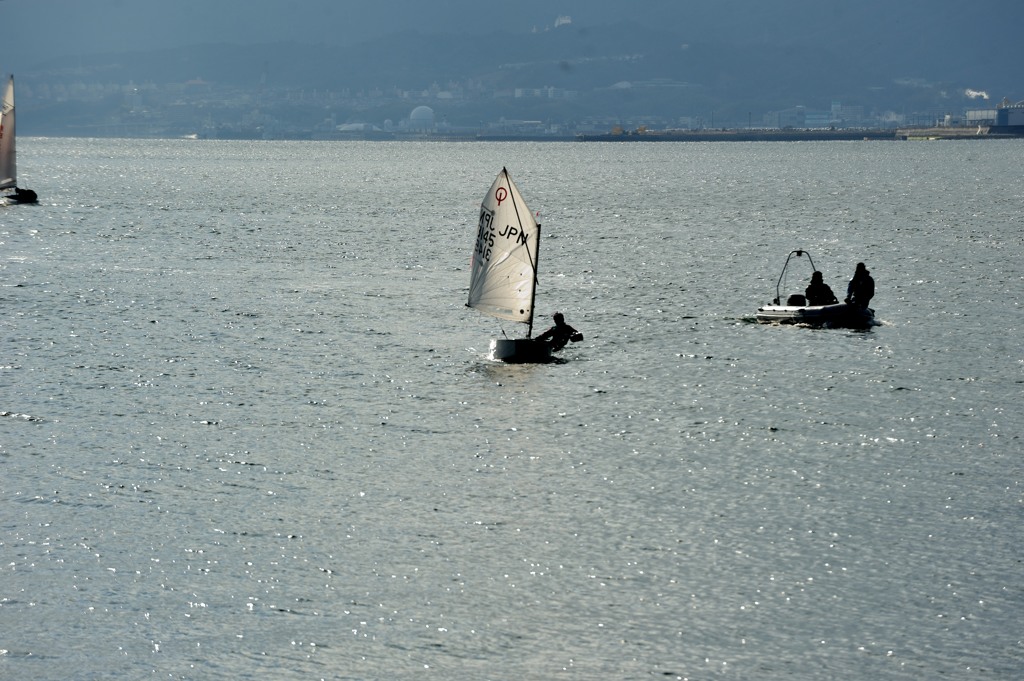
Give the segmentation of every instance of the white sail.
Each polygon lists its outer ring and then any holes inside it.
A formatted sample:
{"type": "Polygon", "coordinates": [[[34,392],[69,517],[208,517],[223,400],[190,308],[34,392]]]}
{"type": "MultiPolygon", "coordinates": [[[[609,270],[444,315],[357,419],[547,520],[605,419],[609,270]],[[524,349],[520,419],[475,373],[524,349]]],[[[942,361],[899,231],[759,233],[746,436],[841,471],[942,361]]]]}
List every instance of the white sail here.
{"type": "Polygon", "coordinates": [[[15,187],[17,183],[15,141],[14,77],[11,76],[5,89],[0,112],[0,189],[15,187]]]}
{"type": "Polygon", "coordinates": [[[468,306],[495,317],[532,325],[538,256],[540,228],[504,167],[488,191],[481,205],[477,236],[472,257],[472,270],[468,306]]]}

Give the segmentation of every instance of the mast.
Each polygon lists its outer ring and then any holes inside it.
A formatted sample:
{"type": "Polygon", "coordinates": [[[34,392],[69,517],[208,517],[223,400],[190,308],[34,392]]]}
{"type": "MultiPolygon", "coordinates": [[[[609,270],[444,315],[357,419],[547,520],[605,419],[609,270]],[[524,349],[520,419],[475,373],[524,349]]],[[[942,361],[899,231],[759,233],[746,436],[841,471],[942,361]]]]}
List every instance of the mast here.
{"type": "Polygon", "coordinates": [[[534,264],[533,280],[532,284],[530,304],[530,316],[528,322],[528,329],[527,338],[532,337],[532,329],[535,312],[535,304],[537,281],[537,275],[539,268],[539,251],[541,232],[541,224],[537,222],[537,245],[535,258],[533,258],[534,264]]]}
{"type": "MultiPolygon", "coordinates": [[[[528,321],[528,329],[527,338],[532,337],[532,331],[537,280],[537,274],[539,267],[539,250],[541,231],[541,225],[537,222],[537,241],[536,254],[529,259],[533,265],[533,271],[530,302],[530,313],[528,321]]],[[[513,206],[515,210],[518,225],[522,230],[522,220],[519,210],[518,202],[513,201],[513,206]]],[[[509,186],[510,194],[512,182],[506,167],[503,167],[502,171],[509,186]]]]}

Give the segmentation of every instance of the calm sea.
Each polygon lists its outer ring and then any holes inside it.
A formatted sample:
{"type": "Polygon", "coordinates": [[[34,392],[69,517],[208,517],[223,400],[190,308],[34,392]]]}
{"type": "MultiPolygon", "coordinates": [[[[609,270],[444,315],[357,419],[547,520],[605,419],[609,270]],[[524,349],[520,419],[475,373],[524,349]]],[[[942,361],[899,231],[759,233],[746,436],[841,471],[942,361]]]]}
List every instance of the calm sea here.
{"type": "Polygon", "coordinates": [[[1024,386],[1021,141],[671,144],[312,143],[26,139],[20,143],[22,184],[39,192],[41,205],[0,208],[0,678],[13,679],[1011,679],[1024,667],[1024,418],[1019,407],[1024,386]],[[505,165],[544,226],[537,306],[542,330],[556,309],[587,336],[556,364],[505,367],[485,358],[489,338],[524,331],[464,307],[480,199],[505,165]],[[787,253],[806,248],[838,294],[862,260],[876,279],[875,309],[884,324],[862,333],[753,324],[755,308],[771,299],[787,253]]]}

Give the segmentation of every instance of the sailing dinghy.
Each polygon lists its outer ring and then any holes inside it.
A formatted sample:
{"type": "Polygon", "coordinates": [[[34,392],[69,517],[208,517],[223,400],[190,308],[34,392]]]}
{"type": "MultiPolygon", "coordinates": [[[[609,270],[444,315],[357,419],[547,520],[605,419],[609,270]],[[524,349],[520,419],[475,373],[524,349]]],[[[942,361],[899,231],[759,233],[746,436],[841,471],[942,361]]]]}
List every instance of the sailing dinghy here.
{"type": "Polygon", "coordinates": [[[502,168],[481,203],[477,234],[472,259],[468,306],[493,317],[529,325],[525,339],[492,339],[490,346],[490,358],[507,362],[543,362],[551,359],[550,344],[531,337],[536,289],[540,228],[506,169],[502,168]]]}
{"type": "Polygon", "coordinates": [[[5,89],[0,110],[0,201],[7,203],[37,203],[37,195],[33,190],[18,188],[17,182],[15,132],[14,76],[11,75],[5,89]]]}

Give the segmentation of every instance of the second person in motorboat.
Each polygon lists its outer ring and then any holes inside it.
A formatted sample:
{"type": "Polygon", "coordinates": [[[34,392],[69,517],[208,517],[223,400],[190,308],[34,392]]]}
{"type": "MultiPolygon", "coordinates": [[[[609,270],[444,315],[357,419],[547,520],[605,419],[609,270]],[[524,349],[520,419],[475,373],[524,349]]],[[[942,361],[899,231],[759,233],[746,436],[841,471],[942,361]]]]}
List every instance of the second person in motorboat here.
{"type": "Polygon", "coordinates": [[[806,305],[811,306],[818,306],[829,305],[839,303],[830,287],[824,283],[821,271],[814,271],[809,285],[805,290],[806,305]]]}

